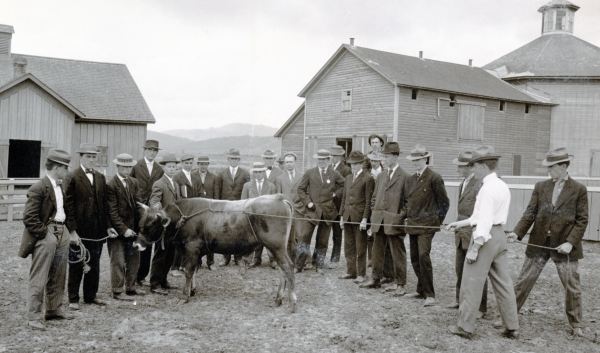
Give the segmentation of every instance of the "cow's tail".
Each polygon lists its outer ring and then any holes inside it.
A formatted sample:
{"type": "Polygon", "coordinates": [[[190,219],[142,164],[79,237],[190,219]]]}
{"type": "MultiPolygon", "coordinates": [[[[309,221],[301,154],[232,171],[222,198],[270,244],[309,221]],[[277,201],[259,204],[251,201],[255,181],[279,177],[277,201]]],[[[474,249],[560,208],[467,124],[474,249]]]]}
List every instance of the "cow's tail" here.
{"type": "Polygon", "coordinates": [[[294,212],[294,208],[291,202],[284,198],[282,200],[288,207],[290,212],[289,215],[289,222],[287,226],[286,237],[286,243],[289,247],[289,243],[291,235],[294,230],[294,223],[293,218],[294,212]]]}

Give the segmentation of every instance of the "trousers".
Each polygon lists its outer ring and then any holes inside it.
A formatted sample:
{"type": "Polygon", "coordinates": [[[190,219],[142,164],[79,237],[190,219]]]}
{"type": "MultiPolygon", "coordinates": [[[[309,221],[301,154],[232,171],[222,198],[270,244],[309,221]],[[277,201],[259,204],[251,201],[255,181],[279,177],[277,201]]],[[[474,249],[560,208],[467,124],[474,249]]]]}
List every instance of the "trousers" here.
{"type": "Polygon", "coordinates": [[[110,258],[112,293],[123,293],[123,286],[127,292],[135,289],[135,284],[137,277],[137,273],[140,262],[140,252],[132,246],[132,240],[120,236],[116,238],[108,240],[108,250],[110,258]]]}
{"type": "Polygon", "coordinates": [[[372,268],[372,279],[377,280],[382,279],[383,276],[394,278],[395,283],[401,286],[405,286],[407,277],[406,252],[403,235],[388,235],[384,233],[383,226],[375,235],[373,247],[372,268]],[[385,263],[388,258],[391,258],[392,269],[390,274],[386,274],[385,263]],[[389,248],[390,255],[386,254],[389,248]]]}
{"type": "Polygon", "coordinates": [[[422,233],[424,234],[410,235],[410,253],[411,263],[418,280],[417,285],[417,293],[418,293],[425,297],[435,297],[435,294],[433,282],[433,273],[432,264],[430,256],[432,241],[434,233],[422,233]]]}
{"type": "Polygon", "coordinates": [[[366,273],[366,267],[367,237],[366,230],[360,230],[359,225],[349,224],[344,226],[344,252],[346,260],[347,274],[354,276],[360,276],[365,277],[366,273]]]}
{"type": "Polygon", "coordinates": [[[83,281],[83,300],[87,303],[93,301],[96,297],[99,285],[100,261],[103,247],[103,243],[99,242],[81,240],[83,244],[89,253],[89,261],[87,265],[91,268],[84,274],[84,261],[74,263],[81,256],[79,247],[71,245],[69,249],[69,258],[70,262],[69,267],[68,290],[70,303],[78,303],[80,298],[79,291],[83,281]]]}

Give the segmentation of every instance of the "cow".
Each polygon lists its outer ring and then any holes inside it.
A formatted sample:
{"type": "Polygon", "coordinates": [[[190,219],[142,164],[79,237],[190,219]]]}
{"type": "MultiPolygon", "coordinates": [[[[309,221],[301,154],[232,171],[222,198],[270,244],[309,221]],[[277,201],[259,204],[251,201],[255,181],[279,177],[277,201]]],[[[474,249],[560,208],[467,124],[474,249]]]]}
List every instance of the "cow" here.
{"type": "Polygon", "coordinates": [[[261,244],[270,250],[281,270],[281,278],[275,302],[278,306],[282,304],[283,292],[286,286],[292,313],[296,310],[297,299],[294,289],[295,283],[293,263],[288,253],[290,235],[292,224],[292,206],[280,193],[239,201],[231,201],[200,198],[181,199],[163,209],[153,209],[141,203],[140,231],[135,244],[140,250],[155,242],[157,247],[166,242],[174,242],[181,250],[186,277],[183,293],[186,303],[195,293],[193,278],[201,256],[210,253],[249,255],[261,244]]]}

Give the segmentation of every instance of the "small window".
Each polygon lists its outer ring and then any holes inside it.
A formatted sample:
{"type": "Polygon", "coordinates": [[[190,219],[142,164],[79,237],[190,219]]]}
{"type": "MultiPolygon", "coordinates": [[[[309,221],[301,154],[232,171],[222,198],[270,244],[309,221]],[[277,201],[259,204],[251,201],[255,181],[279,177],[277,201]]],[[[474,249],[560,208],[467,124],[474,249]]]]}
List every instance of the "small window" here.
{"type": "Polygon", "coordinates": [[[351,111],[352,109],[352,89],[347,89],[349,90],[344,90],[343,89],[341,98],[342,100],[342,111],[351,111]]]}
{"type": "Polygon", "coordinates": [[[499,104],[499,111],[504,111],[505,109],[505,103],[504,101],[500,101],[499,104]]]}
{"type": "Polygon", "coordinates": [[[449,98],[450,100],[449,105],[450,107],[454,107],[456,102],[455,95],[450,95],[449,98]]]}
{"type": "Polygon", "coordinates": [[[458,123],[458,136],[459,140],[469,140],[482,141],[484,134],[484,124],[485,108],[484,106],[468,104],[459,104],[458,123]]]}
{"type": "Polygon", "coordinates": [[[525,114],[529,114],[530,110],[530,104],[526,104],[525,107],[525,114]]]}
{"type": "Polygon", "coordinates": [[[564,10],[557,10],[556,14],[555,29],[558,30],[565,30],[566,28],[565,29],[566,11],[564,10]]]}
{"type": "Polygon", "coordinates": [[[412,97],[411,95],[412,100],[416,100],[418,95],[418,89],[412,89],[412,97]]]}

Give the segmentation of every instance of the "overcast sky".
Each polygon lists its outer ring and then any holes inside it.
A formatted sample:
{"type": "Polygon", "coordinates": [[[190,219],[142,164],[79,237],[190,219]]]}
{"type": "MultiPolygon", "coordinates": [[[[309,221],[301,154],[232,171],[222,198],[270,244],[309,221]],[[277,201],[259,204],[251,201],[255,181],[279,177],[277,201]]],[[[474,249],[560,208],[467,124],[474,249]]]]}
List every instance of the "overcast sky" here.
{"type": "MultiPolygon", "coordinates": [[[[192,0],[55,0],[49,1],[3,0],[0,23],[15,26],[11,51],[17,53],[75,59],[124,63],[129,68],[157,121],[150,129],[161,131],[178,128],[203,128],[237,122],[250,122],[279,127],[303,101],[297,94],[341,44],[355,36],[356,45],[415,56],[422,49],[426,58],[467,64],[472,57],[476,66],[482,66],[538,37],[541,29],[541,14],[536,10],[549,0],[429,0],[425,1],[383,0],[287,0],[239,1],[225,0],[210,1],[192,0]]],[[[600,0],[573,0],[580,8],[575,17],[575,35],[600,47],[600,0]]]]}

